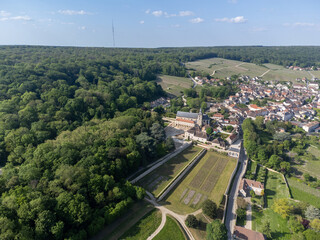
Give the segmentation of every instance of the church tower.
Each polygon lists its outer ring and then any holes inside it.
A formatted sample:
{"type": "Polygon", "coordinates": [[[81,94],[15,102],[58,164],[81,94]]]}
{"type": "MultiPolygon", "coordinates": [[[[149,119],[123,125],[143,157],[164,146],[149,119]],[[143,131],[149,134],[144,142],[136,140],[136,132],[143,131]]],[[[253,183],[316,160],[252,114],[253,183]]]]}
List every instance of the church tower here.
{"type": "Polygon", "coordinates": [[[202,127],[203,119],[202,109],[200,107],[200,112],[198,114],[197,120],[197,124],[201,127],[202,127]]]}

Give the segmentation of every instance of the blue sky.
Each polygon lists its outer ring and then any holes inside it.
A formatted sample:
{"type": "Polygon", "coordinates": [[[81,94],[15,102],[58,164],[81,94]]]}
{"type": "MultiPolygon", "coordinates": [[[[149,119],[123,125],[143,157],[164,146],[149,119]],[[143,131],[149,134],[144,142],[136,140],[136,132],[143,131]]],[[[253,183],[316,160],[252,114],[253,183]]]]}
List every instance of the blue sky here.
{"type": "Polygon", "coordinates": [[[116,47],[163,47],[240,45],[320,45],[320,1],[314,0],[214,0],[78,0],[0,0],[0,45],[13,45],[18,44],[68,46],[86,46],[113,47],[112,32],[112,19],[114,23],[116,47]]]}

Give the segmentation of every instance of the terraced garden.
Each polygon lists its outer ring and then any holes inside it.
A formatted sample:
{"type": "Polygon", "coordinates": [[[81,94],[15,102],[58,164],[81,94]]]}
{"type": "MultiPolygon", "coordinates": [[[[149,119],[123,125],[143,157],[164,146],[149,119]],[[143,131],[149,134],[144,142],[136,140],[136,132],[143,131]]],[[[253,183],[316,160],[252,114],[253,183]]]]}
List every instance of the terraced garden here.
{"type": "Polygon", "coordinates": [[[137,184],[143,187],[147,190],[155,195],[155,196],[162,191],[165,187],[180,171],[185,166],[203,149],[195,146],[193,146],[188,148],[158,168],[140,180],[137,184]]]}
{"type": "Polygon", "coordinates": [[[163,204],[168,208],[182,214],[190,213],[200,208],[203,201],[204,201],[208,198],[214,201],[219,206],[229,181],[229,179],[233,171],[236,166],[237,160],[215,152],[207,152],[206,154],[188,174],[176,188],[172,191],[163,204]]]}

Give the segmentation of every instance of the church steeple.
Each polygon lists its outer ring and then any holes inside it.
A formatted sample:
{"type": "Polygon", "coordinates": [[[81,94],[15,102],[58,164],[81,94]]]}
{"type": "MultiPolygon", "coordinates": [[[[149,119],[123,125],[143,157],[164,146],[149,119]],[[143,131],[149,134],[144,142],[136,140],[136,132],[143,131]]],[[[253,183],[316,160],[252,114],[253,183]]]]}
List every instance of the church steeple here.
{"type": "Polygon", "coordinates": [[[201,127],[202,127],[203,119],[202,109],[200,107],[200,112],[198,113],[197,124],[201,127]]]}

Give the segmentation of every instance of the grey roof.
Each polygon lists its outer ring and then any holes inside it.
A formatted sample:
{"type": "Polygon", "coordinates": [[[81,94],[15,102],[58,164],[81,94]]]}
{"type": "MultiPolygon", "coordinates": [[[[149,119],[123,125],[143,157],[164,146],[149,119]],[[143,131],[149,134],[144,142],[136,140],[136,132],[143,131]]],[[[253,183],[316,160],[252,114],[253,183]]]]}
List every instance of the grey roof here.
{"type": "Polygon", "coordinates": [[[198,115],[198,113],[193,113],[178,111],[176,116],[179,117],[188,118],[197,119],[198,115]]]}
{"type": "Polygon", "coordinates": [[[229,151],[238,152],[240,152],[240,149],[234,148],[229,148],[229,151]]]}

